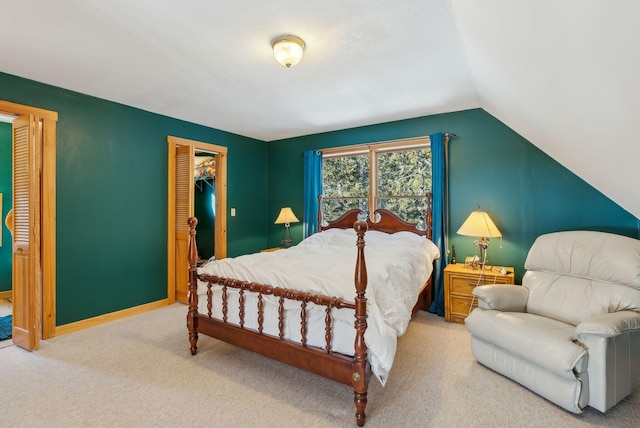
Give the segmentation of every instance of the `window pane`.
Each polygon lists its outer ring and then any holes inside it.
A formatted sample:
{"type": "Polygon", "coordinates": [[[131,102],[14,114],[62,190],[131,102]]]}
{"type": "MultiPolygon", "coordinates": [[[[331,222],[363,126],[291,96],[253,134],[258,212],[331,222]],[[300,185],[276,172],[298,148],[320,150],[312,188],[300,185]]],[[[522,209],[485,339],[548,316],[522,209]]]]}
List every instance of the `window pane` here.
{"type": "Polygon", "coordinates": [[[431,152],[426,139],[417,140],[408,144],[382,144],[365,147],[350,147],[345,150],[343,157],[339,150],[332,150],[328,156],[323,159],[323,209],[326,219],[334,220],[349,209],[358,208],[367,211],[366,203],[376,201],[377,207],[386,207],[403,219],[417,224],[424,230],[426,203],[426,196],[431,190],[432,179],[431,174],[431,152]],[[374,154],[375,164],[369,166],[370,154],[374,154]],[[375,182],[370,182],[369,176],[377,177],[375,182]],[[355,150],[361,150],[356,154],[355,150]]]}
{"type": "Polygon", "coordinates": [[[369,194],[369,155],[360,155],[345,157],[328,158],[323,160],[323,193],[325,197],[362,197],[366,198],[369,194]]]}
{"type": "Polygon", "coordinates": [[[322,199],[323,205],[322,209],[323,211],[323,225],[326,225],[328,221],[337,219],[346,212],[351,209],[360,209],[364,213],[361,219],[366,218],[366,213],[368,213],[368,199],[364,198],[360,198],[358,199],[355,198],[351,199],[322,199]]]}
{"type": "Polygon", "coordinates": [[[386,208],[404,220],[409,222],[416,223],[419,230],[425,230],[425,218],[427,206],[426,205],[426,198],[379,198],[377,201],[377,208],[386,208]]]}
{"type": "Polygon", "coordinates": [[[431,153],[430,149],[422,149],[397,152],[379,153],[377,158],[378,176],[378,196],[423,196],[431,191],[431,153]]]}

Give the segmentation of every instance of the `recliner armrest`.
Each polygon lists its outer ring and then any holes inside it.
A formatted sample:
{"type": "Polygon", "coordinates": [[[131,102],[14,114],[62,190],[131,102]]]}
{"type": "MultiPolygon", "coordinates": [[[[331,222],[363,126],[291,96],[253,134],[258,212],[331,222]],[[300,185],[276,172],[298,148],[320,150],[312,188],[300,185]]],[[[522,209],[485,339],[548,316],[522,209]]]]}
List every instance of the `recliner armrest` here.
{"type": "Polygon", "coordinates": [[[604,337],[610,337],[615,336],[626,331],[640,330],[640,313],[632,311],[626,310],[598,315],[588,320],[581,322],[576,328],[576,334],[581,335],[589,334],[598,335],[604,337]]]}
{"type": "Polygon", "coordinates": [[[526,287],[510,285],[497,284],[477,286],[472,293],[478,298],[478,307],[482,309],[493,310],[499,310],[505,312],[524,312],[528,301],[529,291],[526,287]]]}

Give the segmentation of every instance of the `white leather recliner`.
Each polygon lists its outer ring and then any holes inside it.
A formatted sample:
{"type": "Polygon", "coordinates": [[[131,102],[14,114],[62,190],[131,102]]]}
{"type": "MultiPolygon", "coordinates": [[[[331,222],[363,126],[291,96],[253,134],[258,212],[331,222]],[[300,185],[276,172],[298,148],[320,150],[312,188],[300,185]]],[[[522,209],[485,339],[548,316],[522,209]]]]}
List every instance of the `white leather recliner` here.
{"type": "Polygon", "coordinates": [[[478,307],[465,319],[466,328],[471,334],[471,347],[474,357],[482,364],[508,377],[571,412],[580,413],[588,405],[604,413],[638,387],[640,378],[640,240],[602,232],[570,231],[542,235],[534,243],[527,256],[522,286],[502,285],[479,286],[472,291],[478,300],[478,307]]]}

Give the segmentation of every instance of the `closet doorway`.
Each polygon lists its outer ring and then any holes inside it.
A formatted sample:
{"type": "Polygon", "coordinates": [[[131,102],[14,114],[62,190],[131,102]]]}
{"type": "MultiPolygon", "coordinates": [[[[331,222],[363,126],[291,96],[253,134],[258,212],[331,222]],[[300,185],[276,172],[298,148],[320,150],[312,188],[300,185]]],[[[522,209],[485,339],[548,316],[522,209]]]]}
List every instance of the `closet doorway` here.
{"type": "MultiPolygon", "coordinates": [[[[212,229],[202,228],[207,235],[199,236],[200,241],[213,241],[213,245],[203,246],[204,253],[200,254],[201,258],[206,259],[213,257],[220,259],[226,257],[226,202],[227,180],[227,148],[211,144],[169,136],[167,140],[168,144],[168,300],[170,305],[176,301],[187,303],[188,295],[188,259],[189,227],[186,220],[195,214],[196,200],[196,186],[201,191],[215,196],[212,209],[214,213],[212,229]],[[210,161],[196,171],[196,158],[201,160],[206,158],[210,161]],[[203,186],[211,186],[210,190],[203,186]]],[[[202,200],[200,193],[197,199],[202,200]]]]}
{"type": "Polygon", "coordinates": [[[12,339],[15,344],[27,350],[38,349],[41,340],[55,336],[56,254],[56,182],[56,134],[57,112],[16,104],[0,100],[0,114],[13,117],[12,126],[13,177],[12,202],[13,213],[12,262],[12,339]]]}

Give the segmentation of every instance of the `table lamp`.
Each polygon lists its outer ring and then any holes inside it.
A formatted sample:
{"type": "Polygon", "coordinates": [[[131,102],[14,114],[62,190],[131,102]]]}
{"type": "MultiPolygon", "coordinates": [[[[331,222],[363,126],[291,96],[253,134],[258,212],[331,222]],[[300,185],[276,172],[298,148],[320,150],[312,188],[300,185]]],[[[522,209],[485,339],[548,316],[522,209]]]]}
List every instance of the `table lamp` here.
{"type": "Polygon", "coordinates": [[[490,266],[488,256],[489,238],[499,237],[503,236],[487,213],[482,211],[478,210],[472,212],[456,233],[465,236],[480,237],[473,242],[478,248],[472,262],[472,268],[476,269],[490,266]]]}
{"type": "Polygon", "coordinates": [[[282,242],[281,243],[281,248],[287,248],[292,245],[292,241],[290,229],[290,223],[299,222],[299,219],[295,215],[290,207],[282,207],[279,214],[274,224],[284,224],[285,229],[284,229],[282,242]]]}

